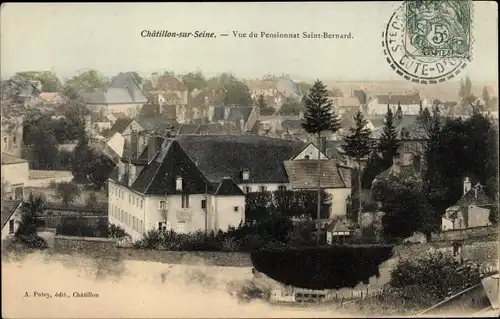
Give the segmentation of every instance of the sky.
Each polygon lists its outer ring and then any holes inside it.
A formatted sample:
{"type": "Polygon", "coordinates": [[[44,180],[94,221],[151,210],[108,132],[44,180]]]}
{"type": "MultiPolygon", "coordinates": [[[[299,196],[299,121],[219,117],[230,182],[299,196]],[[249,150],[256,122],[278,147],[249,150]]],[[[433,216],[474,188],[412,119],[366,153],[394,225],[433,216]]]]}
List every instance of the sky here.
{"type": "MultiPolygon", "coordinates": [[[[382,33],[393,12],[402,2],[358,2],[304,3],[14,3],[2,4],[0,38],[1,75],[3,79],[19,71],[53,70],[62,78],[73,76],[78,70],[95,69],[108,76],[125,71],[137,71],[144,75],[156,71],[171,70],[182,73],[199,69],[209,76],[222,72],[231,72],[243,78],[258,78],[267,73],[279,75],[284,73],[300,79],[324,78],[347,81],[402,80],[388,65],[383,57],[382,33]],[[351,33],[354,39],[289,39],[237,38],[232,36],[232,31],[247,32],[314,32],[351,33]],[[217,38],[144,38],[140,36],[141,30],[167,30],[177,32],[207,31],[216,33],[217,38]],[[221,37],[219,33],[229,33],[229,37],[221,37]]],[[[494,82],[498,80],[498,12],[496,2],[475,2],[474,37],[474,58],[464,73],[476,81],[494,82]]]]}

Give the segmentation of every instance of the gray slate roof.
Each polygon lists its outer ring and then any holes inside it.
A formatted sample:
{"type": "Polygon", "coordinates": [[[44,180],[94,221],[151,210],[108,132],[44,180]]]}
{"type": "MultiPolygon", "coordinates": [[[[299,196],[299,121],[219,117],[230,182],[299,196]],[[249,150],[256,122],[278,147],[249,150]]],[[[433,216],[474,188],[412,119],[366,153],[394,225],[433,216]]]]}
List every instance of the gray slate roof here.
{"type": "Polygon", "coordinates": [[[180,135],[175,138],[193,161],[198,163],[198,167],[211,182],[218,182],[226,176],[232,178],[237,184],[242,182],[242,172],[245,168],[249,170],[249,183],[288,183],[288,178],[283,163],[286,160],[290,159],[298,150],[304,146],[304,142],[298,141],[274,139],[262,136],[242,135],[203,135],[199,136],[187,135],[180,135]]]}
{"type": "MultiPolygon", "coordinates": [[[[158,151],[152,160],[146,164],[130,188],[135,191],[149,195],[197,194],[213,193],[212,184],[207,180],[175,139],[158,137],[158,140],[161,144],[158,151]],[[179,176],[183,181],[183,191],[176,191],[176,181],[179,176]]],[[[109,177],[118,183],[118,168],[109,177]]],[[[147,146],[140,158],[148,155],[147,146]]]]}

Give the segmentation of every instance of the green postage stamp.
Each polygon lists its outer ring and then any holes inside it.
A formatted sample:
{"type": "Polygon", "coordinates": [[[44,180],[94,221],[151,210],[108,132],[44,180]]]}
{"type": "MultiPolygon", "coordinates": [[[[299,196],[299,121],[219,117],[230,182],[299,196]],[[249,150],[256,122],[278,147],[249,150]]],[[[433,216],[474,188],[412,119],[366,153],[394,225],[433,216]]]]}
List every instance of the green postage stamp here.
{"type": "Polygon", "coordinates": [[[410,81],[425,84],[436,84],[452,78],[462,70],[472,58],[472,49],[473,3],[469,0],[452,1],[448,0],[418,0],[414,1],[406,1],[392,16],[383,33],[383,47],[387,62],[398,74],[410,81]]]}

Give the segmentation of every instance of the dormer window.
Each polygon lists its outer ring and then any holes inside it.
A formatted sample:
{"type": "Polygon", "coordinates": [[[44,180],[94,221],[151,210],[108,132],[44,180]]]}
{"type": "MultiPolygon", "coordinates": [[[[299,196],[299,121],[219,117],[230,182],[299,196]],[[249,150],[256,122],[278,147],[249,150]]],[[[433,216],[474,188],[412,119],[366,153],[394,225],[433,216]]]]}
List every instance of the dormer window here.
{"type": "Polygon", "coordinates": [[[309,155],[305,155],[305,159],[308,160],[310,159],[310,156],[309,155]]]}
{"type": "Polygon", "coordinates": [[[242,172],[242,179],[245,180],[249,180],[249,171],[248,169],[244,169],[242,172]]]}
{"type": "Polygon", "coordinates": [[[182,191],[183,189],[183,181],[181,177],[178,177],[176,180],[176,190],[178,191],[182,191]]]}

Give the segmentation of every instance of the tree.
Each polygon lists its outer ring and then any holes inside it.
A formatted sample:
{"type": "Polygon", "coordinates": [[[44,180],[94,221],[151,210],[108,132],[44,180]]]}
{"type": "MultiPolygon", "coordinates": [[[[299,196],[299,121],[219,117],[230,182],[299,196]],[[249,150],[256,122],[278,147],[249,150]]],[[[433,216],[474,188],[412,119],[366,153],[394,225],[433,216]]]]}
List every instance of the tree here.
{"type": "Polygon", "coordinates": [[[388,181],[382,210],[385,214],[382,219],[384,234],[391,239],[395,237],[404,238],[411,236],[414,232],[419,231],[427,235],[438,228],[440,219],[438,214],[434,210],[427,200],[424,192],[422,192],[421,183],[414,178],[409,176],[402,178],[392,179],[388,181]]]}
{"type": "Polygon", "coordinates": [[[470,78],[466,75],[465,79],[461,80],[460,84],[459,93],[458,93],[460,100],[460,102],[463,107],[467,107],[472,106],[472,103],[477,99],[472,92],[472,84],[470,78]]]}
{"type": "Polygon", "coordinates": [[[397,152],[398,147],[397,134],[393,121],[393,115],[391,110],[388,105],[387,114],[386,112],[385,121],[381,138],[380,138],[378,147],[383,159],[388,162],[392,162],[393,159],[397,152]]]}
{"type": "Polygon", "coordinates": [[[442,121],[440,115],[439,107],[434,107],[431,115],[427,107],[417,118],[417,121],[425,133],[426,137],[423,146],[424,150],[423,155],[426,165],[423,178],[429,188],[434,190],[439,189],[439,182],[440,178],[437,170],[439,157],[437,156],[438,148],[440,141],[442,125],[442,121]]]}
{"type": "Polygon", "coordinates": [[[36,81],[40,81],[42,88],[42,92],[59,92],[62,86],[61,82],[55,73],[51,71],[44,71],[40,72],[36,71],[30,71],[26,72],[18,72],[15,76],[29,80],[36,81]]]}
{"type": "Polygon", "coordinates": [[[355,123],[355,127],[351,127],[348,134],[345,138],[346,143],[343,147],[346,154],[357,162],[358,170],[358,199],[359,203],[358,210],[358,224],[361,229],[361,214],[362,210],[361,189],[361,160],[371,153],[373,143],[370,137],[372,131],[367,126],[368,122],[364,117],[361,111],[358,111],[353,118],[355,123]]]}
{"type": "Polygon", "coordinates": [[[205,77],[201,71],[199,70],[198,70],[194,72],[190,72],[182,76],[182,81],[186,86],[188,88],[188,92],[192,92],[195,88],[199,90],[205,88],[207,85],[207,81],[205,77]]]}
{"type": "Polygon", "coordinates": [[[74,183],[70,182],[62,182],[57,185],[55,190],[58,197],[65,206],[68,207],[68,205],[76,200],[76,198],[80,196],[81,191],[79,187],[79,186],[74,183]]]}
{"type": "Polygon", "coordinates": [[[230,73],[223,73],[209,80],[207,84],[209,86],[220,86],[224,88],[226,92],[224,102],[227,105],[251,106],[253,103],[248,86],[243,82],[230,73]]]}
{"type": "Polygon", "coordinates": [[[487,86],[484,86],[482,92],[482,98],[484,102],[486,107],[489,108],[491,100],[491,99],[487,86]]]}
{"type": "Polygon", "coordinates": [[[107,86],[108,82],[107,78],[102,75],[98,72],[94,70],[88,70],[77,75],[68,80],[64,85],[62,89],[62,94],[66,97],[67,101],[79,101],[79,95],[81,92],[90,91],[94,89],[103,89],[107,86]]]}
{"type": "Polygon", "coordinates": [[[88,181],[92,183],[95,187],[98,190],[102,189],[111,173],[116,165],[109,157],[102,153],[98,151],[94,150],[90,150],[87,154],[87,163],[85,171],[88,181]]]}
{"type": "Polygon", "coordinates": [[[15,235],[18,238],[35,236],[36,234],[37,220],[39,215],[43,214],[44,206],[44,199],[40,196],[35,196],[31,193],[27,202],[23,203],[22,210],[22,216],[17,229],[15,235]]]}
{"type": "Polygon", "coordinates": [[[39,126],[34,129],[32,134],[33,142],[32,154],[33,156],[33,161],[38,169],[42,169],[49,170],[54,168],[56,162],[55,161],[57,157],[58,153],[57,141],[55,137],[51,128],[44,126],[39,126]]]}
{"type": "Polygon", "coordinates": [[[171,76],[175,77],[175,72],[171,70],[166,70],[165,72],[164,70],[163,76],[171,76]]]}
{"type": "Polygon", "coordinates": [[[322,132],[329,131],[334,133],[338,131],[340,127],[339,119],[333,110],[333,106],[328,98],[328,93],[325,85],[319,80],[317,80],[311,89],[305,103],[306,111],[301,125],[307,133],[312,134],[317,136],[318,146],[317,171],[318,175],[317,194],[317,214],[318,224],[317,228],[318,233],[317,240],[319,244],[321,226],[320,222],[321,202],[321,161],[320,157],[321,153],[321,140],[322,132]]]}

